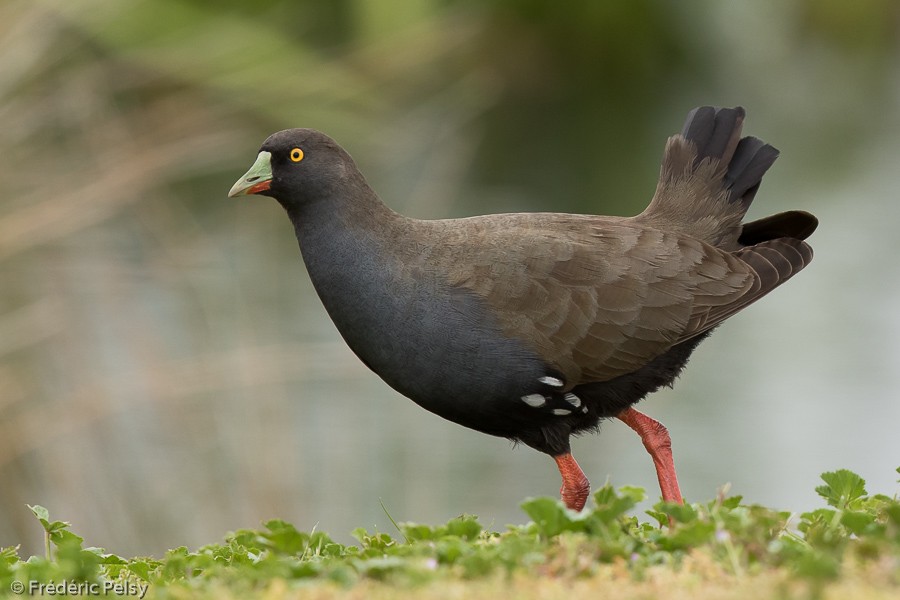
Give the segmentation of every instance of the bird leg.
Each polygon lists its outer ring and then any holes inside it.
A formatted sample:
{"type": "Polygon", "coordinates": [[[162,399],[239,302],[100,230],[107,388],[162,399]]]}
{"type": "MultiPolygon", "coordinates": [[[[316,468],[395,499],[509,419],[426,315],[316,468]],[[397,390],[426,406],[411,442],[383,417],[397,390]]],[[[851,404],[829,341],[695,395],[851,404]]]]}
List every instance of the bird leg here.
{"type": "Polygon", "coordinates": [[[576,511],[582,511],[590,491],[590,483],[570,452],[553,457],[562,476],[562,485],[560,489],[561,497],[567,508],[576,511]]]}
{"type": "Polygon", "coordinates": [[[669,502],[683,504],[683,500],[678,486],[671,447],[671,439],[665,425],[632,408],[627,408],[616,417],[638,433],[645,447],[651,456],[655,466],[663,500],[669,502]]]}

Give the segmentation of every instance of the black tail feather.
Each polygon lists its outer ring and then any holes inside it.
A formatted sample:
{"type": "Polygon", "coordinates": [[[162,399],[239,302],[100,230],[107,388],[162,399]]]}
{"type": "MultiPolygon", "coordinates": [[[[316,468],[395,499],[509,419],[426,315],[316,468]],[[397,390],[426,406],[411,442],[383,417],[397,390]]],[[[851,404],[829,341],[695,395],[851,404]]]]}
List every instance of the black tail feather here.
{"type": "Polygon", "coordinates": [[[699,164],[703,159],[710,158],[722,160],[727,164],[735,150],[739,137],[746,111],[741,107],[730,109],[705,106],[696,108],[688,113],[681,135],[693,143],[697,151],[695,166],[699,164]]]}
{"type": "Polygon", "coordinates": [[[814,232],[818,224],[816,217],[805,211],[792,210],[773,215],[743,224],[738,243],[744,246],[752,246],[762,242],[779,238],[793,238],[799,240],[805,240],[814,232]]]}
{"type": "Polygon", "coordinates": [[[754,137],[740,138],[745,112],[744,107],[726,108],[718,108],[707,106],[696,108],[689,113],[682,131],[682,136],[694,144],[697,152],[695,166],[705,159],[717,160],[728,166],[723,183],[729,191],[729,200],[740,202],[744,211],[749,207],[765,173],[773,164],[779,153],[775,148],[754,137]]]}
{"type": "Polygon", "coordinates": [[[725,180],[726,185],[730,190],[730,199],[740,201],[746,210],[751,203],[758,189],[764,174],[772,165],[779,155],[779,151],[770,145],[755,137],[745,137],[739,142],[729,165],[725,180]]]}
{"type": "Polygon", "coordinates": [[[817,223],[814,217],[801,211],[791,211],[746,224],[742,221],[760,185],[764,175],[778,157],[779,151],[756,137],[741,137],[745,112],[742,107],[724,108],[705,106],[693,109],[688,115],[681,134],[670,137],[666,145],[656,191],[648,207],[637,217],[656,226],[680,231],[721,248],[736,251],[746,246],[782,237],[801,240],[812,233],[817,223]]]}

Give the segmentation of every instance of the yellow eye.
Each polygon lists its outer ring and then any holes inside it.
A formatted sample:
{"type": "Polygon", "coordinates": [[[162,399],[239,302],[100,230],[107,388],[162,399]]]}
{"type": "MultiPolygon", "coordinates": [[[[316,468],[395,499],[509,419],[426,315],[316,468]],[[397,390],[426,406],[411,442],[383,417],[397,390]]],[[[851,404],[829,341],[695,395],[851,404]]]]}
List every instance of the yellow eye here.
{"type": "Polygon", "coordinates": [[[290,157],[291,161],[295,162],[299,162],[303,159],[304,155],[303,151],[299,148],[293,148],[290,153],[290,157]]]}

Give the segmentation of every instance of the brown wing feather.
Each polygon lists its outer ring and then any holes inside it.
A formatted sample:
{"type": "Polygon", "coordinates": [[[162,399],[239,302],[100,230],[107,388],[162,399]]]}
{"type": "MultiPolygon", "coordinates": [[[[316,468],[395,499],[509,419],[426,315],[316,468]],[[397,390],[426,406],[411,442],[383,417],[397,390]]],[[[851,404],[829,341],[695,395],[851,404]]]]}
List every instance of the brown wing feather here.
{"type": "Polygon", "coordinates": [[[458,227],[452,236],[463,235],[471,242],[461,245],[445,239],[446,264],[459,265],[449,273],[449,283],[476,292],[494,311],[505,333],[527,341],[550,364],[564,374],[570,386],[591,381],[604,381],[635,370],[682,340],[717,324],[721,308],[735,303],[756,286],[756,276],[748,264],[736,256],[679,233],[666,232],[624,219],[582,216],[538,214],[534,215],[508,215],[469,219],[463,234],[458,227]]]}
{"type": "Polygon", "coordinates": [[[738,251],[734,255],[750,268],[754,276],[753,286],[739,298],[732,302],[724,305],[712,306],[705,312],[699,312],[692,317],[691,323],[680,341],[684,341],[709,329],[747,306],[783,283],[811,262],[813,255],[812,248],[802,240],[790,238],[777,238],[738,251]]]}

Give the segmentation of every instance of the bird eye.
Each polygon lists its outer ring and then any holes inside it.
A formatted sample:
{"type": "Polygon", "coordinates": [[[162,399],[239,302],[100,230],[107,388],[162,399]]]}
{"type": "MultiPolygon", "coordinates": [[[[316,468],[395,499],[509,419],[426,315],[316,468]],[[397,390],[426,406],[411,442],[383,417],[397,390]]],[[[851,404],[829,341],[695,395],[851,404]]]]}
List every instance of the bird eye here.
{"type": "Polygon", "coordinates": [[[299,148],[293,148],[290,153],[290,157],[291,161],[295,162],[299,162],[303,159],[304,155],[303,151],[299,148]]]}

